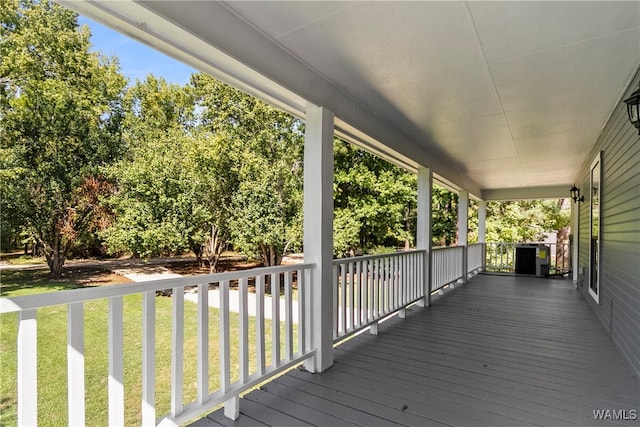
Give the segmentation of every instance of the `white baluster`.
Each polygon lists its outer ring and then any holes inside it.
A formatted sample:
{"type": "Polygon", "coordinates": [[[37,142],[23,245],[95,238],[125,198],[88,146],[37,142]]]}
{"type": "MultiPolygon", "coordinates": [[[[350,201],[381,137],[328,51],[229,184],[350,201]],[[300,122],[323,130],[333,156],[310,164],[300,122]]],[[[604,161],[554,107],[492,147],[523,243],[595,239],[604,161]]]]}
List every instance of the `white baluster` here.
{"type": "Polygon", "coordinates": [[[17,342],[17,417],[19,426],[33,426],[37,424],[37,330],[36,309],[20,311],[19,318],[17,342]]]}
{"type": "Polygon", "coordinates": [[[74,303],[68,304],[67,321],[67,363],[68,385],[68,418],[69,425],[85,425],[85,384],[84,375],[85,369],[84,346],[84,319],[83,302],[74,303]]]}

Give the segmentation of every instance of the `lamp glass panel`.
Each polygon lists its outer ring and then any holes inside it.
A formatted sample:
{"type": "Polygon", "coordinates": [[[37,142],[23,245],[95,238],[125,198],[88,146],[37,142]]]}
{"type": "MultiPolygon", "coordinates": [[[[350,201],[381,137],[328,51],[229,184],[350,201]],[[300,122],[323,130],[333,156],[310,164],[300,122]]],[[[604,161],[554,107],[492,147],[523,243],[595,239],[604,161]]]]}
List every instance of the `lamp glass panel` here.
{"type": "Polygon", "coordinates": [[[631,122],[634,123],[638,122],[639,118],[638,105],[637,103],[633,103],[628,105],[628,111],[629,117],[631,122]]]}

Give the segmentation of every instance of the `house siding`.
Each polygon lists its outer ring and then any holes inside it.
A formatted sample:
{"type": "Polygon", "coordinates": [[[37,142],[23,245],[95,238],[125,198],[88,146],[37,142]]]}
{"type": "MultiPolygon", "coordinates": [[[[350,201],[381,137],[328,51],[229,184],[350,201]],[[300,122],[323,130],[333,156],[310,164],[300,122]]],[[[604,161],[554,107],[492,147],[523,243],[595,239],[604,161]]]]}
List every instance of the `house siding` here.
{"type": "MultiPolygon", "coordinates": [[[[578,245],[578,288],[615,344],[630,363],[636,375],[640,377],[640,137],[637,130],[628,121],[625,103],[619,102],[575,180],[585,196],[585,202],[579,204],[578,245]],[[590,180],[590,164],[601,152],[601,225],[600,280],[599,303],[589,293],[590,180]]],[[[624,95],[623,100],[637,89],[640,73],[637,73],[624,95]]]]}

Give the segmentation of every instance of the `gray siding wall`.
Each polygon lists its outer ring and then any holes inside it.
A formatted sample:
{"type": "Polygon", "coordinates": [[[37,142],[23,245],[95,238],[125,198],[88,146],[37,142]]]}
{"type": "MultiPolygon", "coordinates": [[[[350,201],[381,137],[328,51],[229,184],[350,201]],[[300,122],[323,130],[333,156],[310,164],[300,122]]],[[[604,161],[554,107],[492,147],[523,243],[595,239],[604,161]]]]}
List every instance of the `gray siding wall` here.
{"type": "MultiPolygon", "coordinates": [[[[640,135],[627,119],[626,104],[620,101],[593,148],[576,181],[585,197],[584,203],[580,203],[578,247],[579,254],[578,287],[615,344],[630,363],[636,374],[640,378],[640,135]],[[601,204],[601,232],[600,285],[599,304],[595,301],[589,293],[590,183],[590,164],[602,151],[601,204]]],[[[635,77],[622,99],[626,99],[638,86],[640,72],[635,77]]]]}

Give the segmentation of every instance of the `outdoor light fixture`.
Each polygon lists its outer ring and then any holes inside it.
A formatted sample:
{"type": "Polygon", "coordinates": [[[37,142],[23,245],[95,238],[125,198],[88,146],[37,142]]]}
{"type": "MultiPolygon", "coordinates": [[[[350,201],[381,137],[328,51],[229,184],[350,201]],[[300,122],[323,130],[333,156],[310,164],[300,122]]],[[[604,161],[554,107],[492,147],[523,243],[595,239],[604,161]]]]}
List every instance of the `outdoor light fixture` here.
{"type": "Polygon", "coordinates": [[[570,190],[571,194],[571,198],[572,198],[574,202],[584,202],[584,196],[580,196],[580,189],[576,187],[575,183],[570,190]]]}
{"type": "Polygon", "coordinates": [[[638,129],[638,133],[640,136],[640,88],[634,92],[629,98],[624,100],[627,106],[627,110],[629,119],[632,124],[638,129]]]}

